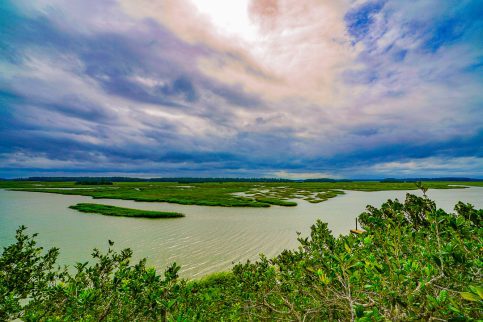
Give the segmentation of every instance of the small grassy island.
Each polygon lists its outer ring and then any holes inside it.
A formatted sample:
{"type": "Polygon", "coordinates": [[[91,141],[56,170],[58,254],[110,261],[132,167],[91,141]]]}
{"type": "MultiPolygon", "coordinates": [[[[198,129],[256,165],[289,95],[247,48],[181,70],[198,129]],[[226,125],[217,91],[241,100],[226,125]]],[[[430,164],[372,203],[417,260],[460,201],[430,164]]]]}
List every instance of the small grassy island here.
{"type": "Polygon", "coordinates": [[[70,206],[69,208],[77,210],[81,212],[88,213],[92,213],[110,216],[134,217],[149,218],[173,218],[184,217],[184,214],[175,212],[170,212],[152,211],[135,209],[119,207],[107,205],[88,203],[80,203],[70,206]]]}

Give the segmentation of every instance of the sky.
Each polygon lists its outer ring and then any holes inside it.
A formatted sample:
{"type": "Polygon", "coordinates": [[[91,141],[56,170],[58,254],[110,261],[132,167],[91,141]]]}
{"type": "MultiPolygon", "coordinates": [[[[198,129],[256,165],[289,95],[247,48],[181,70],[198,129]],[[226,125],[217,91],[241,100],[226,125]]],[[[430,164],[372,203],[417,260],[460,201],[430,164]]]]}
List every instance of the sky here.
{"type": "Polygon", "coordinates": [[[392,1],[338,0],[1,0],[0,5],[0,177],[107,175],[150,177],[211,177],[349,178],[426,177],[455,176],[483,178],[483,1],[446,0],[392,1]]]}

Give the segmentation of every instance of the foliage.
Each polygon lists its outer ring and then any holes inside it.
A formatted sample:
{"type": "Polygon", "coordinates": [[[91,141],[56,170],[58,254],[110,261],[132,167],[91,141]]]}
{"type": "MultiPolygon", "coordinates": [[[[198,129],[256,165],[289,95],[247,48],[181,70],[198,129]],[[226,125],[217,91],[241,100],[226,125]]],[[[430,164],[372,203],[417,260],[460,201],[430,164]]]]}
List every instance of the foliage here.
{"type": "Polygon", "coordinates": [[[54,285],[57,278],[64,274],[58,270],[54,270],[54,266],[59,252],[57,248],[52,248],[42,255],[42,248],[37,246],[35,239],[36,234],[29,236],[25,234],[26,226],[21,226],[16,233],[16,243],[4,248],[3,252],[0,258],[0,321],[19,318],[23,316],[24,312],[30,308],[30,305],[25,305],[26,300],[30,300],[32,304],[44,298],[46,292],[54,285]]]}
{"type": "Polygon", "coordinates": [[[26,236],[23,227],[17,233],[17,243],[6,248],[0,260],[0,319],[49,320],[144,320],[174,320],[178,321],[205,320],[356,320],[360,321],[457,320],[477,320],[482,318],[483,292],[481,275],[483,248],[481,223],[483,212],[461,202],[456,205],[454,215],[440,209],[429,199],[408,194],[405,201],[389,200],[379,208],[370,207],[358,218],[365,231],[360,234],[334,237],[325,223],[318,221],[312,227],[310,238],[299,237],[300,247],[295,250],[286,250],[272,260],[261,256],[260,261],[238,264],[229,272],[210,275],[200,280],[188,281],[178,279],[177,274],[179,267],[174,264],[168,268],[163,276],[158,275],[154,269],[146,267],[144,260],[136,264],[129,263],[131,253],[128,249],[116,254],[110,247],[106,255],[94,250],[94,264],[77,264],[75,274],[60,270],[51,273],[58,252],[54,249],[41,256],[32,237],[26,236]]]}
{"type": "Polygon", "coordinates": [[[136,217],[153,218],[169,218],[184,217],[184,214],[176,212],[168,212],[154,211],[142,210],[127,208],[99,204],[87,203],[80,203],[70,206],[69,208],[77,210],[81,212],[88,213],[92,213],[110,216],[136,217]]]}

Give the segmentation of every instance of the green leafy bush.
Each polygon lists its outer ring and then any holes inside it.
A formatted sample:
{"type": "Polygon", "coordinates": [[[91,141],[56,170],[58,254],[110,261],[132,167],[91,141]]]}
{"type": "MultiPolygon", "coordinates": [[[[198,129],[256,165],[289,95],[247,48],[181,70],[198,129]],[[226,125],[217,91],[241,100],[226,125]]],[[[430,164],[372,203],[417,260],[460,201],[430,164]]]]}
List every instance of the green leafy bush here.
{"type": "Polygon", "coordinates": [[[144,260],[134,264],[130,264],[131,250],[116,253],[110,248],[105,255],[96,250],[93,254],[94,264],[78,263],[74,272],[54,268],[58,251],[53,249],[42,255],[33,237],[26,235],[24,226],[17,231],[17,242],[4,250],[0,260],[0,320],[19,318],[25,320],[79,320],[90,321],[107,320],[178,321],[207,320],[356,320],[360,321],[457,320],[477,320],[482,318],[483,292],[481,275],[482,263],[482,211],[460,202],[456,205],[454,215],[440,209],[429,199],[408,194],[404,202],[389,200],[379,208],[369,206],[359,219],[365,231],[360,234],[334,237],[325,223],[318,221],[312,227],[310,237],[299,237],[300,247],[295,250],[286,250],[272,260],[262,256],[259,261],[238,264],[230,272],[214,274],[199,280],[188,281],[177,278],[179,267],[173,263],[161,277],[153,268],[146,267],[144,260]]]}

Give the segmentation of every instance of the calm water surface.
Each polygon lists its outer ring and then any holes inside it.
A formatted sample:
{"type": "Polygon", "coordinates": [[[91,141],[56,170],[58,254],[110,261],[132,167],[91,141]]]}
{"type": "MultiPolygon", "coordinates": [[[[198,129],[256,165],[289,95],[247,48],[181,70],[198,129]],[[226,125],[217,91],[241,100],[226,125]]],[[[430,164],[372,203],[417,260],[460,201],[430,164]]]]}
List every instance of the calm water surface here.
{"type": "MultiPolygon", "coordinates": [[[[367,204],[378,206],[389,198],[404,199],[406,191],[358,192],[348,191],[343,195],[318,204],[312,204],[297,199],[298,207],[242,208],[235,208],[180,205],[165,203],[150,203],[107,199],[95,200],[89,197],[29,192],[19,192],[0,190],[0,247],[13,243],[15,229],[20,225],[25,224],[31,232],[39,232],[39,243],[45,247],[61,247],[60,263],[67,264],[88,260],[92,249],[96,248],[107,249],[107,239],[115,240],[117,249],[129,247],[134,251],[135,259],[147,257],[149,264],[157,267],[161,270],[172,262],[182,265],[181,275],[185,277],[197,277],[211,272],[226,270],[235,262],[257,259],[259,254],[263,253],[270,257],[276,255],[283,249],[298,247],[296,231],[301,232],[304,237],[309,233],[310,226],[318,219],[327,222],[335,235],[348,233],[355,225],[355,217],[362,212],[367,204]],[[155,220],[151,219],[113,217],[80,213],[67,207],[80,202],[98,203],[149,210],[176,211],[186,214],[185,218],[155,220]]],[[[470,202],[478,208],[483,208],[483,188],[473,187],[467,189],[431,190],[427,193],[440,207],[450,212],[457,201],[470,202]]]]}

